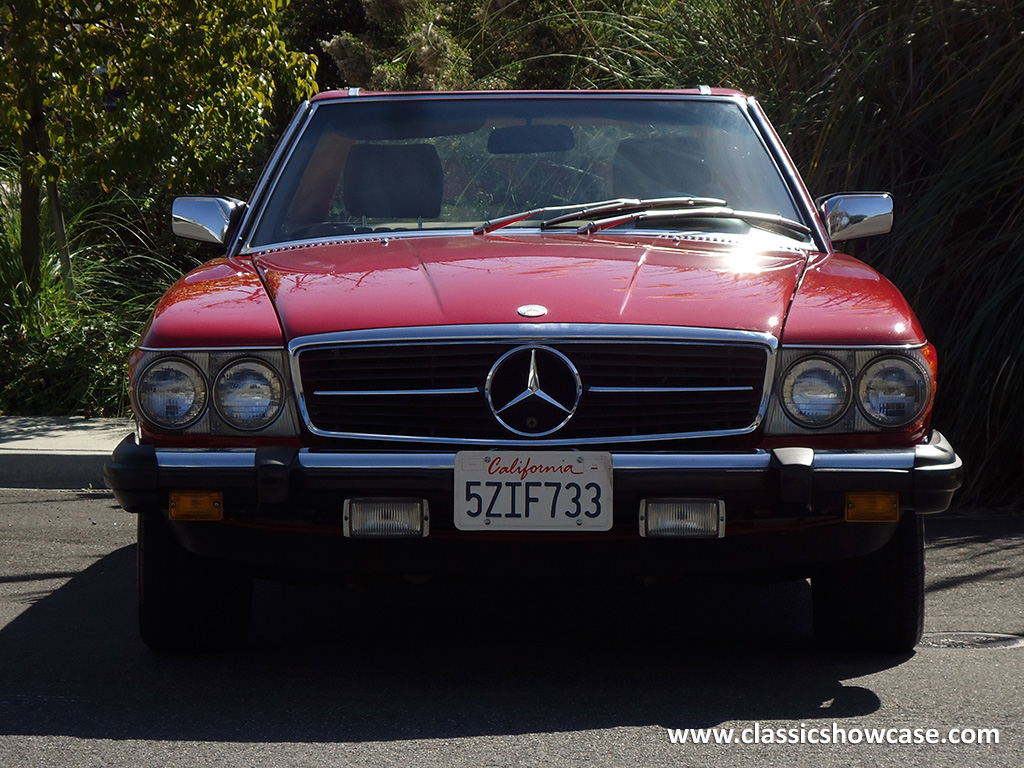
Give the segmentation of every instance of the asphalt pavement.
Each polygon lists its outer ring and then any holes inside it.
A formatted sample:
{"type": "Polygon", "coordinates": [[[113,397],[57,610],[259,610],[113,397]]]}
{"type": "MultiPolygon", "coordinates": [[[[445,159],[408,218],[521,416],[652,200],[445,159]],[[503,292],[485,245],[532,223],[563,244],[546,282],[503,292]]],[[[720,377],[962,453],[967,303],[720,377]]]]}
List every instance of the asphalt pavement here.
{"type": "Polygon", "coordinates": [[[128,434],[134,431],[134,423],[126,419],[90,419],[79,417],[0,417],[0,488],[76,489],[103,488],[103,465],[116,445],[128,434]]]}
{"type": "Polygon", "coordinates": [[[652,593],[583,582],[524,589],[522,583],[322,584],[256,582],[253,635],[247,644],[218,654],[179,658],[150,655],[136,636],[134,520],[102,488],[102,463],[134,425],[127,420],[0,418],[0,766],[136,765],[169,768],[240,764],[302,768],[384,766],[627,767],[899,765],[903,768],[978,765],[1005,768],[1024,766],[1024,516],[960,509],[927,518],[927,633],[914,653],[891,657],[831,653],[814,643],[810,588],[804,581],[762,585],[703,584],[652,593]],[[730,734],[797,735],[790,741],[697,742],[699,728],[730,734]],[[842,742],[802,741],[802,737],[842,732],[842,742]],[[903,735],[934,734],[936,741],[897,741],[903,735]],[[892,741],[861,742],[876,731],[892,741]]]}
{"type": "Polygon", "coordinates": [[[704,581],[640,586],[583,578],[560,581],[456,579],[425,582],[279,583],[257,580],[249,641],[214,653],[162,656],[149,653],[136,632],[135,521],[104,491],[0,489],[0,765],[4,768],[198,768],[246,765],[255,768],[737,768],[838,768],[876,766],[907,768],[1020,768],[1024,763],[1024,515],[930,516],[928,520],[926,637],[916,652],[891,656],[830,652],[814,643],[810,586],[805,581],[747,585],[704,581]]]}

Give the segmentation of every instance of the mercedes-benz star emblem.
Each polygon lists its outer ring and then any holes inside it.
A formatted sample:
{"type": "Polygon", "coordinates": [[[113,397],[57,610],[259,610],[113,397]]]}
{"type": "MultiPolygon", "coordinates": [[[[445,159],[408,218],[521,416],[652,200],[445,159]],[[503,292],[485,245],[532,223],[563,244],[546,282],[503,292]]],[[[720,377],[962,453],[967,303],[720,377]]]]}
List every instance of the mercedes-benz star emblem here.
{"type": "Polygon", "coordinates": [[[502,355],[495,363],[488,374],[485,386],[486,399],[494,416],[506,429],[515,434],[528,437],[542,437],[553,433],[565,426],[577,409],[582,392],[582,385],[578,371],[565,355],[550,347],[529,345],[516,348],[502,355]]]}
{"type": "Polygon", "coordinates": [[[537,318],[545,316],[548,312],[548,309],[542,305],[534,304],[529,304],[518,307],[517,312],[520,316],[527,318],[537,318]]]}

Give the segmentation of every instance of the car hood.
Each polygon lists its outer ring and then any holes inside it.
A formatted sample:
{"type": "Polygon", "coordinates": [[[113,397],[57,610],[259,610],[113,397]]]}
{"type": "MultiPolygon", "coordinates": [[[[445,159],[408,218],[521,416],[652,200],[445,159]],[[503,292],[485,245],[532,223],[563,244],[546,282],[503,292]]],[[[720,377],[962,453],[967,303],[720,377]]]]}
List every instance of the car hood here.
{"type": "Polygon", "coordinates": [[[371,328],[532,322],[638,324],[728,328],[777,334],[806,262],[805,252],[774,247],[752,248],[745,242],[704,242],[672,238],[610,238],[551,234],[506,236],[426,235],[369,238],[283,248],[256,254],[253,259],[274,302],[286,339],[322,333],[371,328]],[[527,320],[517,312],[524,305],[540,305],[548,311],[540,319],[527,320]]]}

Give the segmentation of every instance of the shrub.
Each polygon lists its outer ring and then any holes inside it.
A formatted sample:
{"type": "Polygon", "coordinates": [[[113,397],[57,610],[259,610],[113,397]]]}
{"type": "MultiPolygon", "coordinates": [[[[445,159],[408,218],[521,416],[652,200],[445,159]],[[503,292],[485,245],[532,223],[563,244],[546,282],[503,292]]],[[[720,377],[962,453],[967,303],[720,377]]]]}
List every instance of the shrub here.
{"type": "MultiPolygon", "coordinates": [[[[139,204],[116,194],[86,207],[67,224],[75,291],[69,294],[62,283],[52,242],[45,244],[41,287],[34,295],[26,289],[18,255],[17,208],[0,197],[0,357],[7,366],[0,378],[0,414],[113,416],[127,415],[126,358],[157,299],[192,259],[179,254],[178,259],[158,258],[160,252],[142,227],[139,204]]],[[[10,166],[0,165],[0,191],[9,190],[10,166]]]]}

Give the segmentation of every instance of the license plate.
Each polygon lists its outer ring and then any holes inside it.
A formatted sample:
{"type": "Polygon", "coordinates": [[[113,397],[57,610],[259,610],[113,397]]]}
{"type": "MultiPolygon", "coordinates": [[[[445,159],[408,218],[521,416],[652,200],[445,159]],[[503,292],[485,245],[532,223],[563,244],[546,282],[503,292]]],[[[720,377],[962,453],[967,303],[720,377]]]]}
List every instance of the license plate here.
{"type": "Polygon", "coordinates": [[[493,452],[466,451],[455,454],[455,526],[461,530],[510,530],[533,531],[571,530],[610,530],[612,523],[612,457],[610,453],[595,452],[499,451],[493,452]]]}

